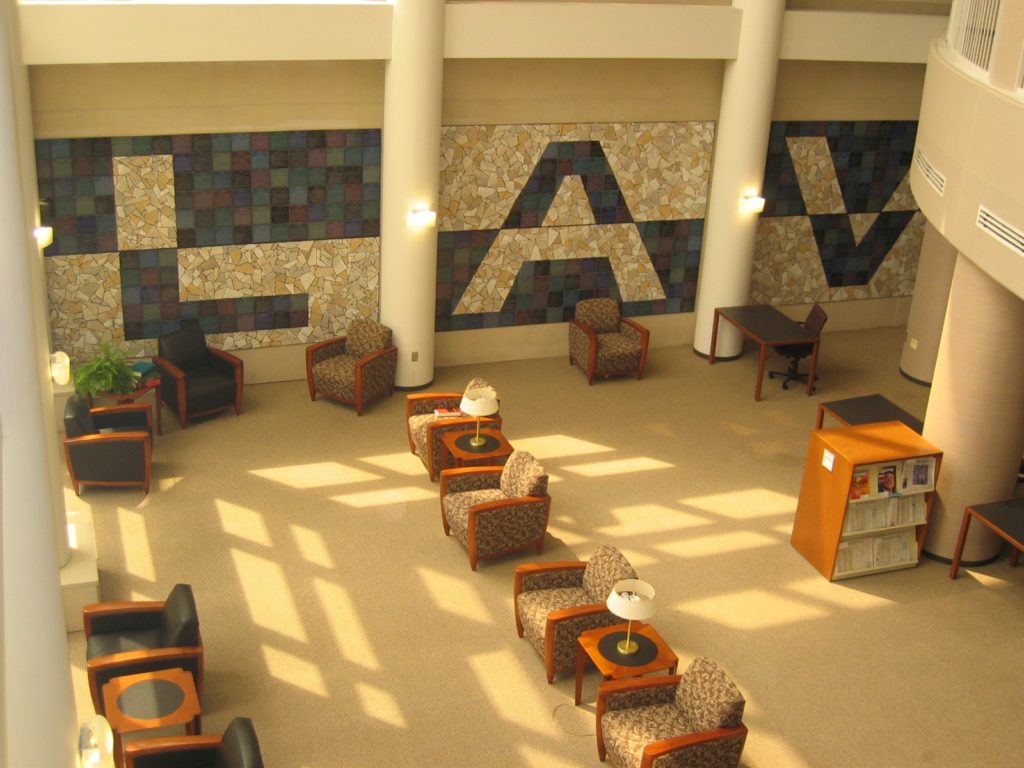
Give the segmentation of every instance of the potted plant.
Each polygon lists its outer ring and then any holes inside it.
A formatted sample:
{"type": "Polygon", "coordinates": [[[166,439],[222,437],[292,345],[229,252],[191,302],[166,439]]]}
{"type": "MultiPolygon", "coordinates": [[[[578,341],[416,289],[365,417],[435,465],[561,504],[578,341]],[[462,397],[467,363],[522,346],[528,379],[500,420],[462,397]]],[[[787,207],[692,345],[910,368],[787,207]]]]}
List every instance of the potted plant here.
{"type": "Polygon", "coordinates": [[[75,389],[78,394],[91,396],[101,392],[116,394],[129,394],[134,391],[139,375],[125,360],[126,354],[116,350],[108,343],[104,343],[98,356],[89,362],[77,368],[74,372],[74,381],[75,389]]]}

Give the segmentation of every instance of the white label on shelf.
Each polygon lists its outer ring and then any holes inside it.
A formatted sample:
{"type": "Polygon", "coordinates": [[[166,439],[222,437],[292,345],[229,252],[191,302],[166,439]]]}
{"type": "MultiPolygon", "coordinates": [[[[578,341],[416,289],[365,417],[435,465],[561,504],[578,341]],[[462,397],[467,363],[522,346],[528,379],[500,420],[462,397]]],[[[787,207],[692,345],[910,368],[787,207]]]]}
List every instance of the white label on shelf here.
{"type": "Polygon", "coordinates": [[[829,450],[824,448],[821,462],[823,467],[830,472],[833,470],[835,455],[829,450]]]}

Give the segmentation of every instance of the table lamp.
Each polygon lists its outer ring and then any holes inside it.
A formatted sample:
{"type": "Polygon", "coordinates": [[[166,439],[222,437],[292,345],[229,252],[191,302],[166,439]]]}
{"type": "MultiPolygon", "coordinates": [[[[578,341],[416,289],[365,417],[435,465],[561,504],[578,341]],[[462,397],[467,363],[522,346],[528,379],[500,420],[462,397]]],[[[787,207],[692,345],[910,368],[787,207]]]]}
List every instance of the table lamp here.
{"type": "Polygon", "coordinates": [[[103,715],[94,715],[91,719],[82,725],[79,732],[79,755],[82,768],[115,768],[113,741],[113,732],[108,720],[103,715]]]}
{"type": "Polygon", "coordinates": [[[639,646],[631,637],[631,625],[634,620],[644,620],[650,618],[655,613],[654,604],[655,589],[649,584],[639,579],[625,579],[615,583],[606,601],[608,609],[616,616],[628,620],[626,637],[615,646],[621,655],[630,655],[636,652],[639,646]]]}
{"type": "Polygon", "coordinates": [[[489,416],[498,412],[499,408],[496,391],[490,387],[479,387],[466,390],[460,403],[459,409],[468,415],[476,417],[477,423],[476,436],[469,441],[472,446],[478,447],[484,444],[485,440],[480,437],[480,417],[489,416]]]}

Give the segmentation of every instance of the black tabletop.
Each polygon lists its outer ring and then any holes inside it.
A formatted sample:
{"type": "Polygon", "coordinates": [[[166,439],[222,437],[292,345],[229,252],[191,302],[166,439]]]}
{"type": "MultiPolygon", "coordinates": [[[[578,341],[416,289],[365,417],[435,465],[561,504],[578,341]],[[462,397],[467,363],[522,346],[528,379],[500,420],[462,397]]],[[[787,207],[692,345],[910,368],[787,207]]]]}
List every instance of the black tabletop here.
{"type": "Polygon", "coordinates": [[[900,421],[921,435],[924,423],[880,394],[872,394],[864,396],[832,401],[822,403],[822,406],[830,411],[847,424],[856,425],[888,421],[900,421]]]}
{"type": "Polygon", "coordinates": [[[746,306],[716,308],[721,315],[762,341],[771,345],[795,343],[813,342],[817,337],[815,333],[787,316],[775,307],[770,305],[750,305],[746,306]]]}
{"type": "Polygon", "coordinates": [[[1019,542],[1024,543],[1024,497],[1004,500],[987,503],[969,505],[974,513],[984,518],[1019,542]]]}

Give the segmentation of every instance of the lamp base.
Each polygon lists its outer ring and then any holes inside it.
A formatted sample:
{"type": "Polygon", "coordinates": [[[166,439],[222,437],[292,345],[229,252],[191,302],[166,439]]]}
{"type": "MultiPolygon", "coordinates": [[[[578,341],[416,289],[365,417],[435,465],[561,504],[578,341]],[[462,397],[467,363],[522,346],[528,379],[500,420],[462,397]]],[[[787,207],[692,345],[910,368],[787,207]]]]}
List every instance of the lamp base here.
{"type": "Polygon", "coordinates": [[[658,654],[658,648],[654,641],[643,635],[633,632],[630,639],[632,643],[636,643],[638,648],[635,652],[628,654],[619,653],[618,644],[625,639],[626,631],[613,632],[600,639],[598,646],[599,653],[606,659],[622,666],[629,667],[639,667],[653,662],[658,654]]]}
{"type": "Polygon", "coordinates": [[[637,652],[639,645],[636,641],[631,639],[627,641],[628,640],[623,639],[616,644],[616,648],[619,653],[623,655],[631,655],[637,652]]]}
{"type": "Polygon", "coordinates": [[[484,445],[488,442],[484,437],[474,436],[468,441],[471,446],[475,447],[479,447],[484,445]]]}

